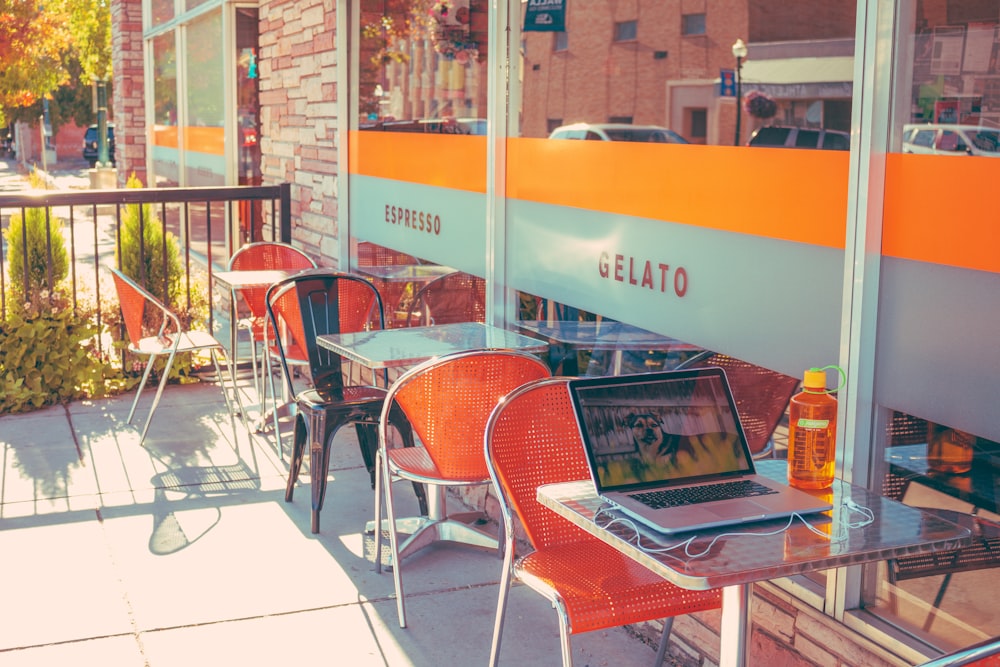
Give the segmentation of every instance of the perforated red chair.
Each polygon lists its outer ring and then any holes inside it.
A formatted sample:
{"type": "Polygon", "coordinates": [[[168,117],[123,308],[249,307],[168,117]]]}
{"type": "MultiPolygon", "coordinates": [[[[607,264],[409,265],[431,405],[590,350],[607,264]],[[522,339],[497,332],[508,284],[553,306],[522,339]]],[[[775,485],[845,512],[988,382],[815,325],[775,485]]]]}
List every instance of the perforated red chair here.
{"type": "MultiPolygon", "coordinates": [[[[230,259],[228,267],[229,271],[266,270],[302,270],[316,267],[315,261],[304,252],[288,244],[275,242],[259,242],[245,245],[236,251],[230,259]]],[[[257,344],[263,342],[267,316],[265,300],[267,285],[233,290],[233,297],[240,297],[249,311],[249,316],[235,323],[238,328],[248,330],[250,338],[252,366],[255,386],[259,396],[263,397],[264,389],[258,367],[257,344]]],[[[231,354],[236,355],[235,349],[231,354]]]]}
{"type": "Polygon", "coordinates": [[[405,321],[408,326],[427,326],[437,324],[464,322],[485,322],[485,279],[466,273],[457,271],[437,278],[427,283],[418,290],[409,306],[405,321]]]}
{"type": "Polygon", "coordinates": [[[489,478],[482,447],[484,429],[489,414],[504,395],[527,382],[550,375],[547,365],[530,354],[508,350],[475,350],[431,359],[401,375],[390,387],[379,426],[378,475],[376,482],[375,525],[376,541],[375,558],[376,570],[381,572],[382,532],[381,527],[382,497],[384,493],[389,527],[398,528],[391,479],[400,478],[437,487],[428,496],[428,516],[413,523],[418,524],[404,544],[400,546],[396,528],[388,530],[400,627],[406,627],[401,561],[406,556],[437,540],[453,541],[489,548],[498,547],[497,538],[447,514],[445,488],[489,484],[489,478]],[[412,428],[417,447],[395,447],[389,437],[388,412],[398,406],[412,428]]]}
{"type": "Polygon", "coordinates": [[[182,329],[179,318],[157,298],[119,270],[111,268],[121,311],[129,340],[128,350],[135,354],[149,357],[127,418],[127,423],[131,423],[144,388],[152,371],[156,359],[161,356],[167,357],[156,392],[140,437],[140,445],[144,442],[152,419],[168,380],[174,359],[181,353],[208,351],[216,370],[217,380],[224,396],[232,425],[235,443],[236,431],[234,411],[222,376],[218,354],[226,355],[224,345],[208,332],[182,329]],[[151,329],[147,322],[156,322],[151,329]]]}
{"type": "MultiPolygon", "coordinates": [[[[390,248],[369,242],[360,242],[357,246],[357,255],[356,262],[357,267],[408,265],[418,265],[422,263],[420,259],[410,254],[390,248]]],[[[382,296],[384,305],[389,315],[387,326],[391,327],[395,320],[395,312],[402,296],[408,289],[412,289],[411,284],[403,281],[390,281],[377,278],[370,278],[382,296]]]]}
{"type": "Polygon", "coordinates": [[[566,384],[569,378],[551,378],[529,383],[510,393],[494,410],[485,428],[485,455],[491,479],[501,503],[504,537],[504,561],[489,665],[497,665],[510,586],[516,579],[551,601],[559,616],[563,666],[572,666],[570,635],[662,618],[666,621],[654,665],[662,665],[674,616],[721,607],[720,590],[694,591],[679,588],[537,502],[536,491],[540,485],[587,479],[590,475],[566,384]],[[521,525],[532,549],[516,558],[515,525],[521,525]]]}
{"type": "Polygon", "coordinates": [[[774,455],[773,435],[799,385],[799,379],[716,352],[706,350],[678,365],[677,369],[716,366],[723,368],[730,384],[740,419],[747,438],[751,453],[755,459],[763,458],[774,455]]]}

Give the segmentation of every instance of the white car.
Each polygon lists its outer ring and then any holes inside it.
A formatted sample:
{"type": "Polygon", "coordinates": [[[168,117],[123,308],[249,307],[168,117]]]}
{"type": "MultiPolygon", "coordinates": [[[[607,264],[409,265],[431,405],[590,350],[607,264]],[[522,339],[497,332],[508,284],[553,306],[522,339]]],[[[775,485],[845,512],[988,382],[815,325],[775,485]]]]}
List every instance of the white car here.
{"type": "Polygon", "coordinates": [[[549,134],[549,139],[563,139],[636,142],[653,143],[689,143],[685,138],[671,130],[657,126],[608,123],[601,124],[583,123],[576,123],[558,127],[549,134]]]}
{"type": "Polygon", "coordinates": [[[1000,157],[1000,129],[968,125],[942,124],[908,124],[904,126],[902,141],[902,152],[907,153],[943,155],[971,155],[993,157],[1000,157]]]}

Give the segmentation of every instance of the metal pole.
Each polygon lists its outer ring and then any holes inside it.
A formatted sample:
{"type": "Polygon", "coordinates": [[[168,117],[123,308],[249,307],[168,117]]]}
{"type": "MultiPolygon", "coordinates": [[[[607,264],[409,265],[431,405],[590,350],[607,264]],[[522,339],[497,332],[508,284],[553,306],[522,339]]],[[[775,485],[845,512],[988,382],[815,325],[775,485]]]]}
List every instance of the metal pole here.
{"type": "Polygon", "coordinates": [[[737,55],[736,76],[736,102],[737,100],[736,112],[735,133],[734,146],[740,146],[741,128],[741,112],[742,102],[741,79],[741,74],[742,58],[737,55]]]}
{"type": "Polygon", "coordinates": [[[103,79],[96,80],[97,104],[97,113],[98,155],[97,157],[98,167],[104,167],[109,163],[107,131],[107,80],[103,79]]]}

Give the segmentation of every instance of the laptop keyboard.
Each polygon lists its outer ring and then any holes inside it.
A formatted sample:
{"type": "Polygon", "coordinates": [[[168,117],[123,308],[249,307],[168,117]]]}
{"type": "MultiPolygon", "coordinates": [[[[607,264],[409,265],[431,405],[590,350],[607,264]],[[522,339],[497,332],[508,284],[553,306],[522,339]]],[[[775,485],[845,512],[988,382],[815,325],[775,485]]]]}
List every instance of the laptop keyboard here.
{"type": "Polygon", "coordinates": [[[708,485],[635,493],[629,496],[653,509],[659,509],[697,504],[706,502],[735,499],[773,494],[778,491],[751,480],[740,480],[708,485]]]}

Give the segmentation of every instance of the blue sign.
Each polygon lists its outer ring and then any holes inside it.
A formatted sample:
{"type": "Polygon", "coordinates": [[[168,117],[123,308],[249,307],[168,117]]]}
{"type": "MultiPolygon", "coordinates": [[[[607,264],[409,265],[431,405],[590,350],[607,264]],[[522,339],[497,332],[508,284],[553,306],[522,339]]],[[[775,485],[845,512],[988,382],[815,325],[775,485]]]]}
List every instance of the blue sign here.
{"type": "Polygon", "coordinates": [[[528,0],[525,15],[525,22],[523,31],[558,32],[565,31],[566,0],[528,0]]]}
{"type": "Polygon", "coordinates": [[[736,97],[735,71],[731,69],[722,69],[720,72],[720,91],[719,93],[721,97],[736,97]]]}

